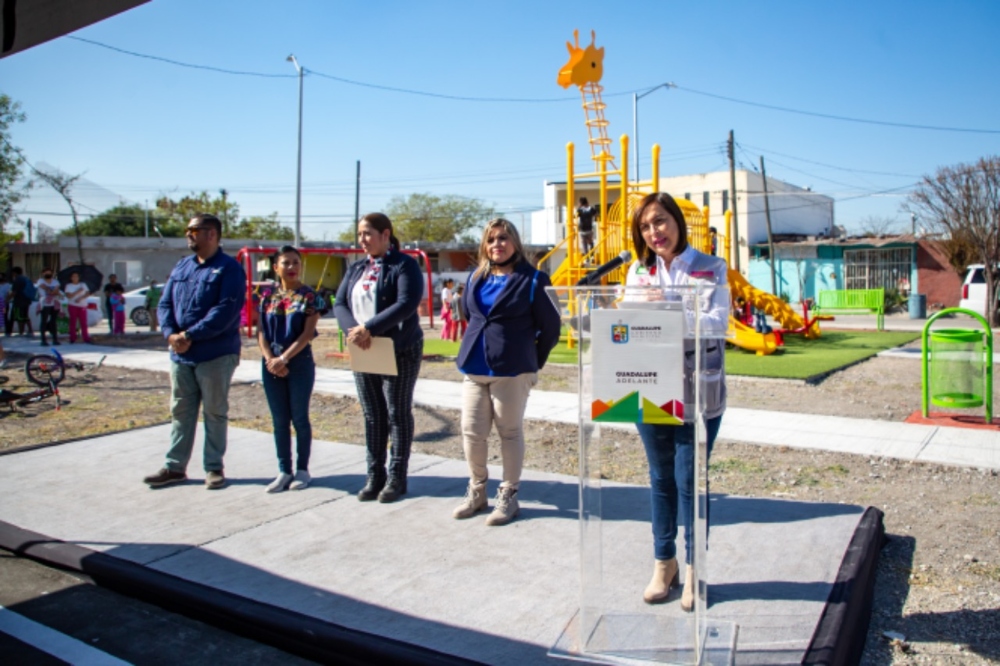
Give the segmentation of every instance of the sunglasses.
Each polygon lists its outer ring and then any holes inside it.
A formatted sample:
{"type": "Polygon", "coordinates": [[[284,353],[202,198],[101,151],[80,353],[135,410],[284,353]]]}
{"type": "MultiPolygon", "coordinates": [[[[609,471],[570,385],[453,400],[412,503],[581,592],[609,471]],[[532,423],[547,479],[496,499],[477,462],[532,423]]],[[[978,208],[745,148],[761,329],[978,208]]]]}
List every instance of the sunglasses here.
{"type": "Polygon", "coordinates": [[[185,235],[197,235],[203,232],[207,231],[211,229],[211,227],[199,226],[194,226],[185,228],[185,235]]]}

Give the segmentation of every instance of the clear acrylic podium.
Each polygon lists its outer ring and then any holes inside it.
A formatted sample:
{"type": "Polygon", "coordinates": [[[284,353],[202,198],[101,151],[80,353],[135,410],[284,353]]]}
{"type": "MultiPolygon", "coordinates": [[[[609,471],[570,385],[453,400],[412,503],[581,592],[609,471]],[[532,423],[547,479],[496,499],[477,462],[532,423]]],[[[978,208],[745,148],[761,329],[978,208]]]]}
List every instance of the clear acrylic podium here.
{"type": "MultiPolygon", "coordinates": [[[[729,325],[729,286],[699,285],[676,287],[549,287],[547,291],[579,345],[579,459],[580,605],[548,655],[577,661],[614,664],[733,664],[738,630],[734,623],[713,621],[707,611],[707,457],[707,443],[703,416],[705,391],[717,390],[721,381],[720,368],[705,369],[702,351],[707,344],[723,345],[729,325]],[[680,589],[675,589],[665,604],[647,605],[641,599],[654,560],[648,513],[641,538],[622,547],[620,521],[604,524],[601,509],[610,508],[611,493],[622,485],[605,481],[603,488],[606,498],[602,503],[602,483],[614,465],[614,434],[637,420],[666,424],[693,423],[695,428],[694,529],[683,538],[692,540],[697,589],[693,613],[680,608],[680,589]],[[648,381],[682,386],[685,398],[683,408],[670,399],[661,404],[646,395],[648,381]],[[640,354],[643,371],[627,370],[638,362],[640,354]],[[617,390],[619,400],[605,400],[617,390]],[[692,382],[685,381],[684,363],[692,382]],[[622,381],[635,385],[611,387],[622,381]]],[[[685,573],[681,523],[678,519],[678,560],[682,584],[685,573]]]]}

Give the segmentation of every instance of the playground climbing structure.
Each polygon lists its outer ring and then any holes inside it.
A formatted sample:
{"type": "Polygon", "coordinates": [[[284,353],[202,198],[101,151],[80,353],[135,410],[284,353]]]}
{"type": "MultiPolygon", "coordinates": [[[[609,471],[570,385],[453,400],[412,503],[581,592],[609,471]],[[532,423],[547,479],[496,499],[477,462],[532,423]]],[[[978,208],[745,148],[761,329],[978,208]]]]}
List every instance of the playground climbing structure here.
{"type": "MultiPolygon", "coordinates": [[[[631,214],[644,196],[658,190],[660,153],[659,145],[652,146],[652,166],[650,180],[629,181],[629,136],[620,136],[620,163],[613,155],[600,82],[603,75],[604,47],[596,47],[596,32],[591,30],[591,42],[585,49],[579,46],[579,31],[574,30],[574,43],[566,43],[570,58],[558,72],[557,83],[564,88],[574,85],[580,90],[591,156],[596,168],[593,172],[577,173],[575,169],[575,149],[572,141],[566,145],[567,174],[565,199],[566,237],[538,262],[540,267],[562,252],[565,256],[551,275],[553,286],[571,286],[596,268],[632,247],[630,224],[631,214]],[[576,185],[578,181],[597,179],[599,190],[599,216],[596,222],[597,239],[592,250],[584,254],[581,249],[576,202],[576,185]],[[618,190],[614,204],[609,206],[609,193],[618,190]]],[[[801,334],[808,338],[820,337],[817,318],[809,319],[806,312],[801,316],[780,298],[754,287],[737,271],[729,269],[728,280],[734,302],[738,298],[775,319],[783,328],[783,332],[801,334]]],[[[699,208],[687,199],[676,199],[684,215],[688,230],[688,242],[695,248],[707,254],[721,254],[731,267],[732,251],[729,234],[714,237],[709,226],[709,207],[699,208]]],[[[760,332],[731,317],[729,339],[736,345],[760,354],[772,354],[781,343],[780,334],[760,332]]],[[[627,264],[604,277],[604,283],[623,283],[628,269],[627,264]]],[[[727,211],[725,229],[731,229],[731,212],[727,211]]]]}

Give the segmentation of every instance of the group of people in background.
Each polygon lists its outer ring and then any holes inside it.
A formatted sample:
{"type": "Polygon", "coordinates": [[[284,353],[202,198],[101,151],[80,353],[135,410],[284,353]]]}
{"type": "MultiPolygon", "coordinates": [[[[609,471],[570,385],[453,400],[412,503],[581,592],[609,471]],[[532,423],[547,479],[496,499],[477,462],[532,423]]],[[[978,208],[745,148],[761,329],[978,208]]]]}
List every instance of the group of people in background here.
{"type": "Polygon", "coordinates": [[[0,273],[0,317],[6,337],[11,337],[16,323],[19,335],[33,338],[34,332],[29,312],[32,302],[39,301],[39,330],[42,346],[59,345],[58,319],[62,310],[62,300],[66,299],[70,343],[76,343],[78,330],[83,342],[91,344],[86,315],[86,299],[90,294],[86,285],[80,282],[80,276],[75,272],[71,274],[70,282],[64,286],[55,278],[53,270],[47,267],[42,270],[40,279],[33,284],[20,267],[12,267],[10,281],[0,273]]]}
{"type": "MultiPolygon", "coordinates": [[[[67,320],[69,343],[75,343],[78,337],[85,343],[92,343],[87,316],[87,298],[97,295],[82,279],[79,272],[70,273],[68,282],[63,284],[51,268],[44,268],[38,281],[33,283],[24,273],[22,268],[16,266],[11,269],[10,279],[0,272],[0,326],[8,338],[12,335],[16,324],[19,335],[33,337],[34,331],[30,313],[31,303],[38,302],[40,345],[60,345],[58,323],[65,303],[67,320]]],[[[114,336],[124,336],[127,306],[124,286],[118,282],[116,274],[111,274],[103,288],[103,302],[110,334],[114,336]]],[[[157,328],[156,309],[163,289],[152,279],[145,297],[145,307],[149,315],[150,331],[155,332],[157,328]]]]}

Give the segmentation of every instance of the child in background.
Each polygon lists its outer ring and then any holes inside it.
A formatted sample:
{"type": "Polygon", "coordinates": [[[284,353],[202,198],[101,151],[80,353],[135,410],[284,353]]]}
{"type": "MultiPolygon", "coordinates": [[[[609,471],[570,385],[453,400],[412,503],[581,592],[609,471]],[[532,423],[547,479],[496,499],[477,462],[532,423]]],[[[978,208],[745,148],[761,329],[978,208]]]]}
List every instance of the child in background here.
{"type": "Polygon", "coordinates": [[[110,301],[113,319],[113,336],[123,336],[125,327],[125,303],[124,288],[119,285],[112,292],[110,296],[110,301]]]}
{"type": "Polygon", "coordinates": [[[441,340],[453,340],[453,331],[456,325],[452,308],[452,302],[453,294],[452,287],[454,282],[451,278],[444,280],[444,286],[441,293],[441,312],[440,314],[443,324],[441,335],[441,340]]]}
{"type": "Polygon", "coordinates": [[[451,341],[456,341],[464,336],[468,323],[462,305],[462,301],[464,289],[464,285],[460,284],[454,289],[456,290],[452,299],[452,316],[453,320],[451,341]]]}

